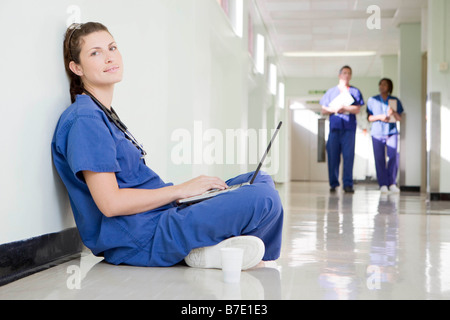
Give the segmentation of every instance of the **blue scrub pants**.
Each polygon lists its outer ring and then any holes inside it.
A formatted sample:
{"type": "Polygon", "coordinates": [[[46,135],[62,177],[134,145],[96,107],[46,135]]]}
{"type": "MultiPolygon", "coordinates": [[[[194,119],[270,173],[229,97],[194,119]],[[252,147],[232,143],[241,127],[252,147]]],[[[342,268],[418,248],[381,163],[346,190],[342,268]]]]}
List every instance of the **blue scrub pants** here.
{"type": "Polygon", "coordinates": [[[328,166],[329,179],[330,187],[334,188],[339,186],[339,173],[341,153],[343,157],[343,181],[344,187],[353,187],[353,169],[355,149],[355,140],[356,130],[344,130],[334,129],[330,131],[327,144],[328,166]]]}
{"type": "Polygon", "coordinates": [[[395,135],[385,136],[372,136],[374,154],[377,177],[378,182],[380,187],[383,186],[388,186],[396,184],[398,169],[399,160],[398,153],[398,136],[396,133],[395,135]],[[386,164],[386,154],[389,159],[386,164]]]}
{"type": "MultiPolygon", "coordinates": [[[[173,265],[182,261],[192,249],[215,245],[228,238],[243,235],[251,235],[259,238],[265,243],[265,253],[263,261],[276,260],[280,255],[283,219],[283,209],[279,195],[275,188],[272,177],[260,172],[252,185],[242,187],[236,190],[222,194],[210,199],[190,206],[173,208],[159,213],[159,218],[153,239],[150,244],[149,261],[148,266],[160,267],[173,265]]],[[[253,173],[248,173],[227,181],[229,185],[237,184],[249,181],[253,173]]],[[[127,262],[133,265],[133,260],[127,262]]]]}

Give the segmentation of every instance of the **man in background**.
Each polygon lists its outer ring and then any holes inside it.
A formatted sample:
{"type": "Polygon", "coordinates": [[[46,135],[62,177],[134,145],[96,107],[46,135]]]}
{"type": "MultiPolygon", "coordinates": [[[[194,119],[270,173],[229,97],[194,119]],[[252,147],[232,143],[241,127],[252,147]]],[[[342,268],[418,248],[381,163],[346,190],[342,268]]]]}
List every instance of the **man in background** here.
{"type": "Polygon", "coordinates": [[[343,157],[343,179],[344,191],[347,193],[353,193],[353,169],[355,149],[355,140],[357,123],[355,115],[359,113],[361,108],[364,104],[364,99],[359,89],[350,85],[350,81],[352,77],[352,69],[348,66],[343,66],[339,72],[339,81],[338,85],[328,90],[321,100],[322,112],[325,115],[329,115],[330,127],[327,145],[328,166],[330,189],[331,192],[335,192],[337,187],[340,186],[339,179],[339,172],[341,153],[343,157]]]}

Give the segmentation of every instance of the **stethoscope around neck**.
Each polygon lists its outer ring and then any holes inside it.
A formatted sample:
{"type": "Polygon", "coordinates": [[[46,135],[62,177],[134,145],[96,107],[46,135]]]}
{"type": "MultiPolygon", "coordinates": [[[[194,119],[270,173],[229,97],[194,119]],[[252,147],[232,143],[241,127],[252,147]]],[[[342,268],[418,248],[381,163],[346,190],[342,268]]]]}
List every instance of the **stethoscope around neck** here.
{"type": "Polygon", "coordinates": [[[122,122],[117,114],[112,107],[109,109],[104,106],[97,98],[88,91],[84,89],[83,92],[91,98],[97,105],[106,115],[111,122],[113,122],[116,127],[124,134],[127,139],[131,141],[136,148],[141,152],[141,159],[144,160],[147,153],[144,149],[142,144],[139,143],[129,131],[126,125],[122,122]]]}

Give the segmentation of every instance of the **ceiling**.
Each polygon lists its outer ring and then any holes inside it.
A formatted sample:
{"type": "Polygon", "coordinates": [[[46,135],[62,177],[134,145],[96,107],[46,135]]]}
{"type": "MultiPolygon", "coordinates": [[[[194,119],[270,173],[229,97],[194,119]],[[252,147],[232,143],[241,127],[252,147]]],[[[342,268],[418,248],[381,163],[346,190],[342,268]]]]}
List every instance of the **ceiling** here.
{"type": "Polygon", "coordinates": [[[421,21],[422,7],[426,7],[428,0],[255,0],[279,60],[279,67],[285,77],[328,77],[335,74],[342,66],[347,64],[352,67],[354,76],[366,77],[371,76],[377,77],[381,76],[382,64],[381,55],[397,54],[399,49],[399,31],[398,24],[403,23],[421,21]],[[307,52],[375,51],[375,55],[359,57],[285,57],[284,52],[307,52]],[[380,10],[381,22],[380,29],[368,29],[368,23],[374,23],[374,11],[367,12],[370,5],[376,5],[380,10]]]}

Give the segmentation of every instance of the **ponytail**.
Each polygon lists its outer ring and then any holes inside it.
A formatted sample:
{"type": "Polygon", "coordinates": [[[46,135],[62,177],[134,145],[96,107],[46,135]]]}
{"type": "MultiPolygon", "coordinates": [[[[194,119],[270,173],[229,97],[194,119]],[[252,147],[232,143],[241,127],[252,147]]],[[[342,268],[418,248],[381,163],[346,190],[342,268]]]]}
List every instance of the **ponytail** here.
{"type": "Polygon", "coordinates": [[[80,77],[73,73],[69,76],[70,78],[70,90],[71,102],[74,103],[76,99],[76,96],[83,93],[84,89],[84,87],[80,77]]]}

